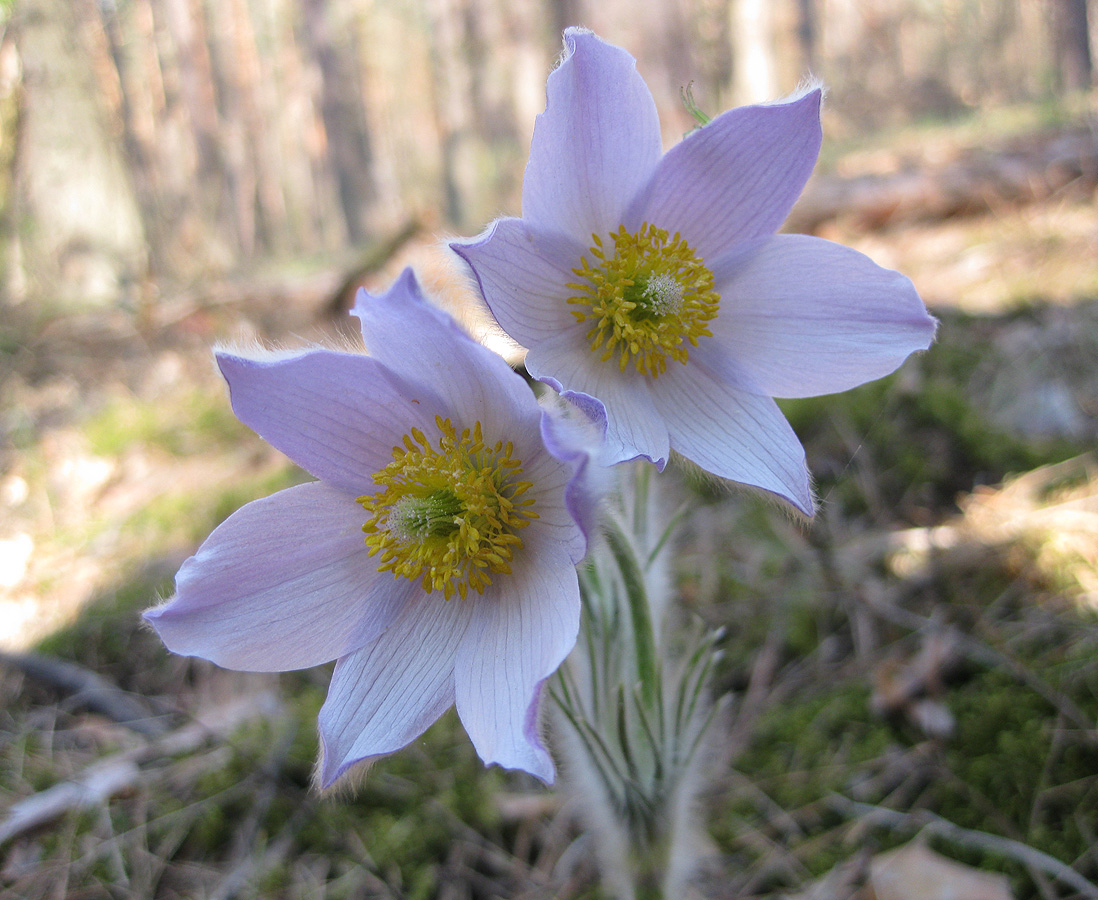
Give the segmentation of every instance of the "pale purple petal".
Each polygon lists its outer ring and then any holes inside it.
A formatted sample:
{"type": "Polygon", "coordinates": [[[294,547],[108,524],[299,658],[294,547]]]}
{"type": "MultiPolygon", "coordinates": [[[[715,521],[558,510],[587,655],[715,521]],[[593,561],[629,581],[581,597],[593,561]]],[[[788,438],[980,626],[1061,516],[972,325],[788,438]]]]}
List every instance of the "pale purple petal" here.
{"type": "Polygon", "coordinates": [[[522,217],[542,232],[558,232],[586,243],[593,233],[606,234],[620,226],[627,205],[649,178],[662,152],[658,114],[650,91],[636,70],[635,61],[626,51],[606,43],[590,32],[570,28],[565,34],[566,57],[547,80],[547,108],[536,120],[523,186],[522,217]]]}
{"type": "Polygon", "coordinates": [[[423,385],[405,382],[370,357],[319,349],[286,358],[252,359],[218,352],[217,363],[229,384],[233,411],[241,421],[311,474],[354,496],[374,490],[371,476],[392,459],[392,449],[412,427],[434,429],[435,414],[447,411],[435,393],[423,385]]]}
{"type": "Polygon", "coordinates": [[[412,268],[405,268],[386,292],[374,295],[359,288],[351,314],[360,320],[362,337],[368,354],[404,376],[403,368],[410,368],[436,346],[448,347],[452,342],[469,338],[452,317],[433,305],[424,295],[412,268]]]}
{"type": "Polygon", "coordinates": [[[858,251],[821,239],[802,235],[775,235],[757,242],[721,265],[721,311],[711,326],[718,349],[746,369],[765,393],[783,397],[803,397],[843,391],[893,372],[913,352],[926,349],[934,338],[935,324],[909,279],[897,272],[880,267],[858,251]]]}
{"type": "Polygon", "coordinates": [[[472,604],[458,600],[446,601],[439,591],[428,595],[421,591],[405,608],[404,613],[380,638],[339,660],[334,671],[329,692],[318,721],[322,744],[321,786],[329,787],[353,764],[399,750],[420,735],[454,703],[454,662],[472,616],[472,604]]]}
{"type": "Polygon", "coordinates": [[[784,498],[808,516],[813,514],[813,498],[803,448],[784,416],[771,398],[742,389],[712,376],[692,357],[688,366],[677,366],[658,378],[652,388],[652,395],[661,415],[666,419],[672,449],[704,469],[720,477],[760,488],[784,498]]]}
{"type": "Polygon", "coordinates": [[[568,541],[572,563],[579,563],[586,554],[589,541],[598,524],[598,508],[601,497],[605,491],[600,477],[606,470],[598,462],[605,439],[606,427],[605,406],[592,398],[586,398],[597,405],[596,417],[590,418],[579,403],[566,399],[562,405],[562,410],[547,410],[543,413],[541,435],[550,454],[569,465],[570,472],[563,494],[565,511],[562,525],[571,525],[573,532],[568,541]]]}
{"type": "Polygon", "coordinates": [[[576,293],[566,286],[578,278],[572,271],[587,252],[587,245],[556,234],[540,234],[521,219],[507,218],[495,221],[484,236],[467,243],[451,243],[451,248],[468,263],[488,306],[503,330],[521,345],[528,347],[566,327],[576,324],[567,299],[576,293]]]}
{"type": "Polygon", "coordinates": [[[321,483],[308,483],[247,504],[222,523],[182,567],[176,577],[176,594],[170,602],[144,613],[170,651],[205,658],[227,668],[250,671],[284,671],[321,664],[348,653],[380,634],[401,610],[416,586],[406,580],[395,581],[390,573],[377,573],[377,560],[369,556],[361,528],[367,514],[354,498],[321,483]]]}
{"type": "Polygon", "coordinates": [[[819,118],[820,92],[816,90],[791,103],[742,107],[725,112],[672,148],[660,161],[652,179],[629,212],[626,226],[633,230],[646,221],[672,233],[679,232],[695,252],[706,261],[716,257],[736,243],[774,232],[784,221],[803,188],[815,164],[822,138],[819,118]]]}
{"type": "Polygon", "coordinates": [[[609,464],[645,456],[662,470],[666,462],[669,450],[666,425],[651,401],[646,378],[630,369],[622,373],[613,360],[602,362],[597,354],[591,351],[586,337],[587,326],[580,324],[531,348],[526,357],[526,367],[532,376],[549,384],[566,395],[574,393],[585,395],[588,402],[594,397],[604,407],[606,416],[606,443],[601,462],[609,464]]]}
{"type": "Polygon", "coordinates": [[[501,578],[473,603],[473,619],[458,652],[455,672],[457,712],[484,763],[525,770],[550,784],[554,778],[553,763],[539,736],[537,711],[541,683],[559,667],[575,644],[581,612],[576,571],[564,552],[527,553],[510,578],[501,578]]]}
{"type": "MultiPolygon", "coordinates": [[[[407,382],[425,386],[423,390],[435,390],[446,408],[441,414],[452,419],[459,430],[480,420],[486,436],[517,440],[520,433],[535,434],[538,427],[539,413],[536,401],[528,385],[499,355],[472,340],[450,316],[432,306],[423,295],[411,270],[407,269],[389,291],[377,297],[360,290],[353,312],[361,320],[364,339],[368,352],[407,382]]],[[[432,413],[430,433],[435,433],[432,413]]]]}
{"type": "Polygon", "coordinates": [[[544,552],[555,552],[562,547],[574,564],[578,563],[586,553],[586,537],[584,523],[577,522],[567,496],[570,489],[577,492],[588,486],[588,480],[576,478],[577,469],[582,469],[585,458],[579,450],[575,458],[564,461],[544,451],[529,464],[524,460],[522,480],[530,482],[532,486],[525,496],[534,499],[533,511],[539,515],[520,535],[524,543],[521,553],[524,557],[544,552]]]}

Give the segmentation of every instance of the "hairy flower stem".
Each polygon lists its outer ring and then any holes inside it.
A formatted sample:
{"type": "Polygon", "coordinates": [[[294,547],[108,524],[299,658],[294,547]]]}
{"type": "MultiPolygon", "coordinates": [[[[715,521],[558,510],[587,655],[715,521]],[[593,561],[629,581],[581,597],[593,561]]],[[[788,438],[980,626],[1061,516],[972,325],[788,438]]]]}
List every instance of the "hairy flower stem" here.
{"type": "Polygon", "coordinates": [[[611,519],[607,523],[605,534],[607,545],[620,572],[631,621],[637,681],[640,685],[642,697],[646,705],[652,706],[656,705],[660,683],[656,652],[656,640],[644,572],[630,539],[619,522],[611,519]]]}
{"type": "Polygon", "coordinates": [[[715,710],[708,691],[715,635],[702,635],[697,628],[668,632],[671,591],[665,560],[679,517],[663,517],[649,465],[639,464],[623,479],[617,505],[604,521],[604,539],[579,572],[584,614],[578,646],[551,690],[563,725],[566,786],[571,788],[596,845],[605,889],[623,900],[677,899],[696,866],[697,826],[693,802],[703,785],[705,754],[700,750],[715,710]]]}

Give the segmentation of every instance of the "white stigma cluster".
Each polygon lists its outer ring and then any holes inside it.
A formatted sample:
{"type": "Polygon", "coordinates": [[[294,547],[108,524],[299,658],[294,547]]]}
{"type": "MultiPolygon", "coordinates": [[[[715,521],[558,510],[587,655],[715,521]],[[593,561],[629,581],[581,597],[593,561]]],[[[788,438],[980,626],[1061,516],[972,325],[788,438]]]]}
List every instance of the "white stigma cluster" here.
{"type": "Polygon", "coordinates": [[[659,316],[674,315],[681,311],[684,292],[683,287],[679,281],[669,274],[661,273],[651,276],[645,285],[642,296],[646,302],[647,309],[651,314],[659,316]]]}

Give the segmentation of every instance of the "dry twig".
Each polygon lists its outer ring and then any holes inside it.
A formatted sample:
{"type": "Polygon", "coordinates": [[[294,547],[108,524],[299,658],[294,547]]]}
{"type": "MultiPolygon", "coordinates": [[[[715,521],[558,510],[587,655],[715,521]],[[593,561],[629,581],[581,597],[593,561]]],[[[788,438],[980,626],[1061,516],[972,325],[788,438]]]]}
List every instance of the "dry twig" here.
{"type": "Polygon", "coordinates": [[[995,854],[1018,862],[1030,869],[1042,872],[1068,885],[1090,900],[1098,900],[1098,886],[1061,861],[1029,845],[997,835],[964,828],[927,810],[917,810],[906,813],[875,805],[858,802],[837,794],[829,797],[829,805],[836,811],[847,816],[861,818],[870,823],[896,829],[911,828],[929,832],[955,843],[995,854]]]}
{"type": "Polygon", "coordinates": [[[141,734],[154,737],[164,734],[170,726],[165,717],[152,709],[149,702],[123,690],[102,676],[78,664],[35,653],[11,653],[0,651],[0,663],[19,670],[28,678],[68,694],[74,704],[98,713],[141,734]]]}
{"type": "Polygon", "coordinates": [[[193,751],[211,739],[225,736],[244,722],[261,715],[270,715],[278,703],[273,694],[264,694],[259,697],[250,696],[210,711],[194,721],[143,746],[124,751],[94,763],[75,778],[55,785],[11,805],[0,823],[0,846],[12,839],[51,822],[70,812],[97,806],[115,796],[135,789],[143,779],[142,765],[151,761],[193,751]]]}

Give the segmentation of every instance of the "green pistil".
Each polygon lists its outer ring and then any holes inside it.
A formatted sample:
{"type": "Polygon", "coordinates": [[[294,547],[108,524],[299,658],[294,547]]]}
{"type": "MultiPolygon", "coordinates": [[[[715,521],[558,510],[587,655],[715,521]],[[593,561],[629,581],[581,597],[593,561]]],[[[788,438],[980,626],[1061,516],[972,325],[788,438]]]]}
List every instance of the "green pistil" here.
{"type": "Polygon", "coordinates": [[[404,539],[409,542],[423,540],[429,537],[448,537],[459,530],[462,516],[465,511],[464,505],[450,489],[434,490],[425,496],[406,496],[395,502],[389,512],[389,530],[399,539],[404,539]]]}

